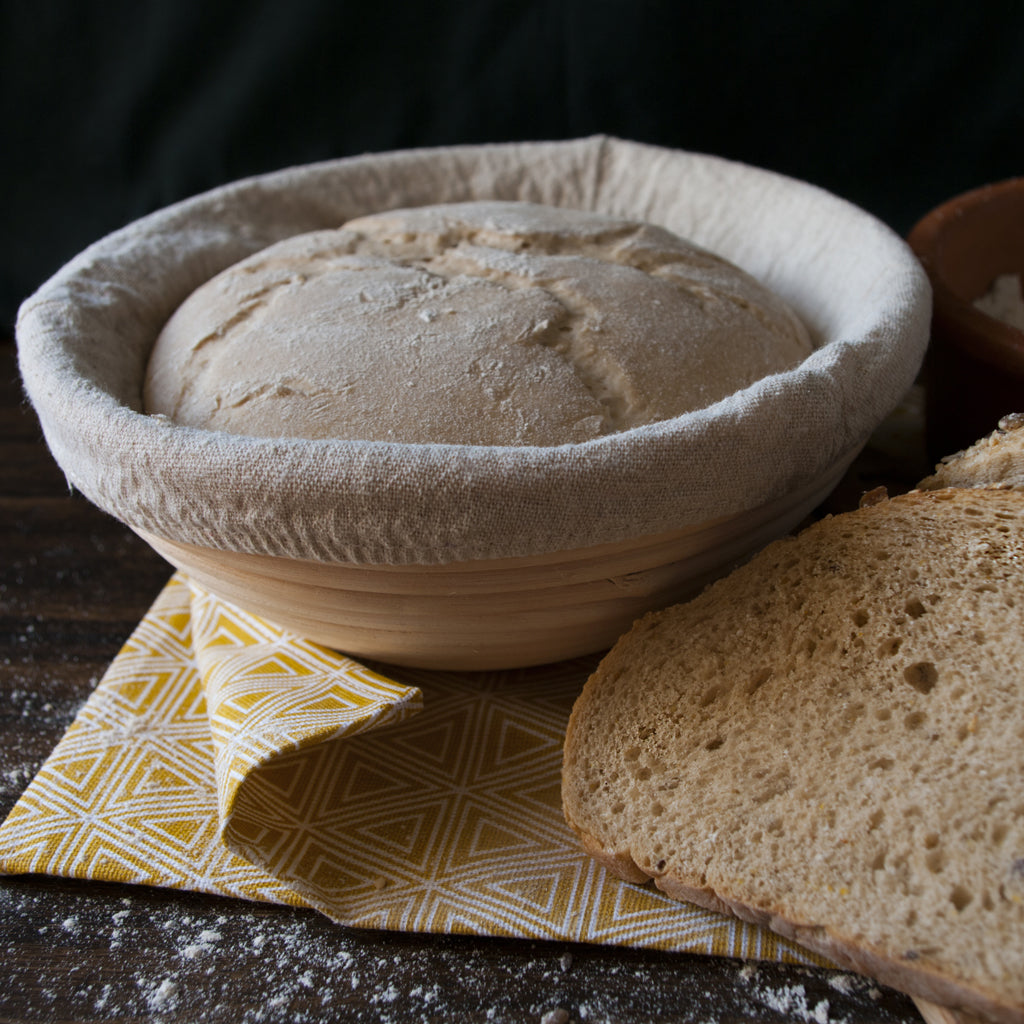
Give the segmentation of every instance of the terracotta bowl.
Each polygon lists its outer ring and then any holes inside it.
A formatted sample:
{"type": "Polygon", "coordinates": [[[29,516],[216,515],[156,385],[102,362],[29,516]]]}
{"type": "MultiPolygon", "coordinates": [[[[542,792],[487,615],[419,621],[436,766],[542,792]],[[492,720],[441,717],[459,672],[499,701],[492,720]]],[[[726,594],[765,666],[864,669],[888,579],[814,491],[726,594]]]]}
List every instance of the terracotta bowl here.
{"type": "Polygon", "coordinates": [[[809,184],[716,158],[597,137],[560,143],[530,143],[371,155],[297,168],[232,184],[156,213],[96,243],[40,288],[21,310],[17,335],[22,376],[54,456],[75,488],[128,525],[203,588],[306,637],[357,656],[417,666],[477,670],[550,662],[607,648],[642,613],[688,596],[799,522],[827,496],[880,421],[897,405],[919,370],[926,343],[931,298],[924,271],[905,242],[867,214],[809,184]],[[595,210],[657,222],[738,263],[790,302],[809,327],[818,347],[799,367],[763,380],[705,410],[581,445],[523,449],[247,438],[183,427],[144,413],[140,391],[148,354],[164,321],[193,288],[237,260],[279,239],[378,210],[483,197],[516,199],[595,210]]]}
{"type": "Polygon", "coordinates": [[[925,367],[926,393],[926,431],[929,456],[935,461],[964,448],[991,431],[1003,415],[1024,410],[1024,332],[976,309],[972,303],[987,292],[996,276],[1012,273],[1024,276],[1024,177],[981,187],[948,200],[922,218],[909,235],[909,243],[922,262],[932,284],[934,299],[931,339],[925,367]]]}

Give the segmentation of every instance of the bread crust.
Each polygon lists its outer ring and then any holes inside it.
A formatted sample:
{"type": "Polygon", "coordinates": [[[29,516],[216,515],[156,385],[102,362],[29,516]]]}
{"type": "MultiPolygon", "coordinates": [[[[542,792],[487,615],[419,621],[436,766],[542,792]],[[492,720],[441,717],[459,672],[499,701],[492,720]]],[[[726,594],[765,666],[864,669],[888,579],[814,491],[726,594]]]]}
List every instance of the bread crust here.
{"type": "Polygon", "coordinates": [[[1024,413],[1013,413],[1001,418],[996,429],[969,448],[946,457],[935,469],[935,473],[919,482],[918,489],[933,490],[949,487],[968,488],[989,488],[1024,490],[1024,413]]]}
{"type": "Polygon", "coordinates": [[[1020,1024],[1024,1017],[1021,1009],[1001,1001],[997,997],[960,984],[925,966],[917,967],[911,958],[896,962],[882,950],[867,947],[822,925],[790,920],[777,908],[756,907],[722,895],[707,886],[695,885],[691,880],[672,873],[656,875],[639,867],[628,852],[610,852],[592,836],[570,823],[581,847],[596,862],[623,881],[635,884],[652,883],[671,899],[696,905],[715,913],[730,915],[753,925],[765,928],[845,968],[875,979],[900,991],[951,1008],[973,1013],[1000,1024],[1020,1024]]]}

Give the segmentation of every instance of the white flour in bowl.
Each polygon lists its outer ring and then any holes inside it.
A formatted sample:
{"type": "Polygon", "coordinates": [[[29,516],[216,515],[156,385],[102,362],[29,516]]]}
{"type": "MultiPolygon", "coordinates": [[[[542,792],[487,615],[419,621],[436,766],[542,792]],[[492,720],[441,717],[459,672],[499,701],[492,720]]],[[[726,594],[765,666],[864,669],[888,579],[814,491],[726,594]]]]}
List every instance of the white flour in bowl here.
{"type": "Polygon", "coordinates": [[[1024,297],[1022,293],[1020,276],[1014,272],[997,276],[986,293],[974,301],[973,306],[985,314],[1020,330],[1024,330],[1024,297]]]}

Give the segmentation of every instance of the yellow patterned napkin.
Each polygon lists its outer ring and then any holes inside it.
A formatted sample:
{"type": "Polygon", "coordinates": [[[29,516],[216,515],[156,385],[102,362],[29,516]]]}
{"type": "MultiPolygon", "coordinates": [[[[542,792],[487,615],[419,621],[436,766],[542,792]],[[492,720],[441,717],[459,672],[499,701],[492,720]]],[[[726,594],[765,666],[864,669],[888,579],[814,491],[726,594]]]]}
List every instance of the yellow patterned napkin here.
{"type": "Polygon", "coordinates": [[[398,681],[281,630],[206,594],[174,576],[0,829],[0,870],[175,887],[266,901],[307,904],[345,925],[396,930],[511,936],[640,946],[807,963],[824,962],[764,930],[667,899],[651,888],[626,884],[609,875],[581,852],[562,819],[559,786],[562,739],[568,714],[593,660],[513,671],[465,674],[393,669],[398,681]]]}

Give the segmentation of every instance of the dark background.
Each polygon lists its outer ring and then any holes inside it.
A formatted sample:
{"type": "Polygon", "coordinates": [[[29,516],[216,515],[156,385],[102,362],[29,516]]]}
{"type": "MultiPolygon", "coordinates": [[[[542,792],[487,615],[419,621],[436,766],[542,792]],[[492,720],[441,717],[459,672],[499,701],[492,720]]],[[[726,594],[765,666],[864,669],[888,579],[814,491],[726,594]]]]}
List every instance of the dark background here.
{"type": "Polygon", "coordinates": [[[867,208],[903,234],[929,207],[961,190],[1024,173],[1024,4],[1017,2],[912,3],[829,0],[764,3],[651,0],[401,0],[177,0],[0,0],[0,91],[3,213],[0,222],[0,329],[9,330],[20,302],[66,260],[93,240],[144,213],[228,180],[293,164],[370,151],[440,144],[576,137],[596,132],[726,156],[810,180],[867,208]]]}

